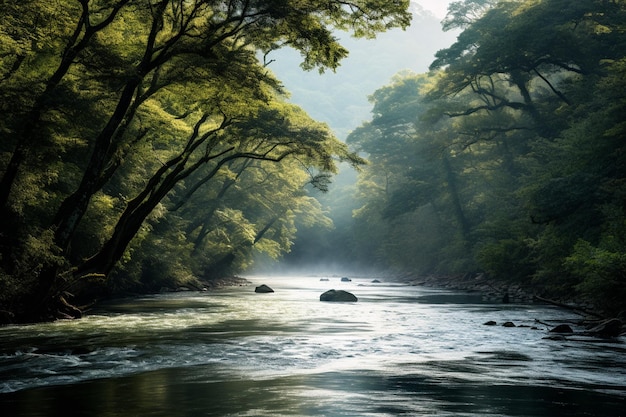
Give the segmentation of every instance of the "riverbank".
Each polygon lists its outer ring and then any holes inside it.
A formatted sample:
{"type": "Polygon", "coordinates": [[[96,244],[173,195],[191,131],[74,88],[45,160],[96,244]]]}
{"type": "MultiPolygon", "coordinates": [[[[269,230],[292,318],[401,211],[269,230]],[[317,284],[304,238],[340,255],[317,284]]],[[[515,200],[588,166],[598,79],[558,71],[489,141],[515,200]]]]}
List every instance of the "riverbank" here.
{"type": "Polygon", "coordinates": [[[210,291],[222,289],[230,287],[247,286],[253,284],[248,280],[238,276],[225,276],[223,277],[205,280],[199,279],[193,282],[189,282],[176,288],[163,287],[160,291],[162,293],[171,292],[194,291],[210,291]]]}
{"type": "Polygon", "coordinates": [[[626,313],[621,313],[616,316],[604,313],[601,308],[588,301],[577,299],[546,298],[543,294],[538,294],[534,288],[500,281],[488,278],[485,274],[466,274],[464,275],[436,276],[416,277],[408,276],[403,280],[409,285],[420,286],[481,294],[485,301],[495,303],[536,304],[549,304],[573,312],[581,317],[577,322],[584,330],[578,333],[588,336],[607,337],[615,337],[626,334],[626,313]],[[610,330],[607,326],[611,326],[610,330]]]}
{"type": "Polygon", "coordinates": [[[481,294],[485,301],[507,303],[529,304],[536,303],[546,303],[556,305],[577,312],[582,316],[589,316],[597,318],[611,318],[600,307],[588,300],[572,297],[561,297],[554,295],[547,295],[533,286],[527,286],[495,279],[489,277],[485,274],[469,274],[460,275],[436,275],[420,276],[406,275],[400,279],[410,285],[415,285],[433,288],[472,292],[481,294]]]}
{"type": "Polygon", "coordinates": [[[250,281],[242,277],[236,276],[227,276],[216,279],[206,280],[200,280],[206,290],[216,290],[225,288],[229,287],[248,286],[252,284],[250,281]]]}
{"type": "Polygon", "coordinates": [[[484,274],[468,274],[462,275],[431,275],[418,277],[409,275],[402,278],[407,284],[434,288],[465,291],[469,292],[480,293],[486,301],[509,303],[531,303],[535,301],[535,294],[531,288],[527,288],[519,285],[491,279],[484,274]]]}

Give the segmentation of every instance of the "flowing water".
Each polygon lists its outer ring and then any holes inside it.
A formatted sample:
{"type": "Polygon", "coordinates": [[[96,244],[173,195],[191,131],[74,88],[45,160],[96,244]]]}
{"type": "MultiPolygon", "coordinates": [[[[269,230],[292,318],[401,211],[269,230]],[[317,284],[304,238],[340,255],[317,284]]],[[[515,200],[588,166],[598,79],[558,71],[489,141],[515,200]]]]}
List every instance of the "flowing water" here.
{"type": "Polygon", "coordinates": [[[319,277],[253,277],[253,286],[229,288],[212,292],[167,294],[119,301],[104,305],[82,320],[0,328],[0,416],[79,416],[102,417],[127,416],[422,416],[626,416],[626,348],[623,337],[615,340],[546,340],[546,325],[535,323],[535,318],[547,324],[579,319],[571,313],[544,305],[491,304],[475,295],[360,279],[342,283],[337,276],[321,282],[319,277]],[[356,303],[320,303],[318,295],[330,288],[349,290],[360,298],[356,303]],[[254,294],[254,285],[268,284],[276,293],[254,294]],[[513,321],[518,327],[500,327],[504,321],[513,321]],[[498,322],[497,326],[482,325],[489,320],[498,322]]]}

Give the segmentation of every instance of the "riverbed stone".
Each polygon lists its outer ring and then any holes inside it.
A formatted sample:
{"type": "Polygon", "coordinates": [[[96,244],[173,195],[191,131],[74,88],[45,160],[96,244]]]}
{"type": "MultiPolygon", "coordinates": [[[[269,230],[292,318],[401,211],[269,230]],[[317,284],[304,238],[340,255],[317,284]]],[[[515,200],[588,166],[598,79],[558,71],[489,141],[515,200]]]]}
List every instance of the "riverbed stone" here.
{"type": "Polygon", "coordinates": [[[516,326],[513,322],[509,321],[506,322],[501,325],[504,327],[516,327],[516,326]]]}
{"type": "Polygon", "coordinates": [[[343,302],[355,302],[359,299],[353,294],[349,292],[342,290],[336,290],[332,289],[327,291],[320,295],[320,301],[343,302]]]}
{"type": "Polygon", "coordinates": [[[552,333],[562,333],[560,334],[567,333],[573,333],[573,330],[569,325],[565,324],[560,324],[549,331],[552,333]]]}
{"type": "Polygon", "coordinates": [[[256,287],[255,289],[255,293],[273,293],[274,291],[272,288],[264,284],[261,285],[256,287]]]}
{"type": "Polygon", "coordinates": [[[497,322],[495,321],[489,320],[491,321],[488,321],[484,323],[483,324],[487,326],[493,326],[497,325],[497,322]]]}

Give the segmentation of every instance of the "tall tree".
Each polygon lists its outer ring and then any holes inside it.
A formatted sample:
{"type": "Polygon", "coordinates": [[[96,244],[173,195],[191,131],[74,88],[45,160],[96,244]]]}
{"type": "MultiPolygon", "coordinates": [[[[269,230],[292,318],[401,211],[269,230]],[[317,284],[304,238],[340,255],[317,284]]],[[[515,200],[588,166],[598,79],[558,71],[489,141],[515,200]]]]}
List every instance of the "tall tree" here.
{"type": "Polygon", "coordinates": [[[89,45],[93,37],[110,25],[120,11],[131,0],[108,1],[93,6],[89,1],[79,1],[79,8],[71,7],[60,9],[34,1],[23,2],[8,6],[7,14],[10,26],[5,29],[15,34],[5,36],[15,49],[5,55],[7,69],[3,77],[5,82],[13,81],[12,76],[18,77],[20,68],[28,55],[39,60],[44,55],[44,70],[35,75],[29,75],[29,81],[38,84],[27,106],[9,110],[17,113],[14,117],[16,122],[13,134],[9,137],[15,146],[0,181],[0,205],[5,213],[2,219],[7,220],[9,197],[20,168],[29,152],[38,145],[36,136],[43,114],[54,106],[57,89],[78,57],[89,45]],[[30,50],[23,45],[30,39],[33,46],[30,50]],[[30,27],[33,33],[24,33],[23,30],[30,27]],[[60,58],[53,56],[59,51],[55,48],[60,48],[60,58]]]}
{"type": "MultiPolygon", "coordinates": [[[[439,52],[432,66],[436,87],[419,92],[404,93],[400,84],[380,89],[372,121],[356,130],[351,138],[356,145],[370,148],[374,171],[366,170],[360,181],[368,186],[364,205],[359,214],[379,213],[377,238],[398,230],[415,232],[426,211],[426,194],[445,225],[454,219],[464,233],[464,250],[455,252],[442,244],[437,252],[450,271],[463,252],[467,257],[463,268],[474,265],[492,276],[536,286],[536,290],[567,296],[589,296],[599,307],[613,314],[624,309],[624,228],[623,71],[626,11],[624,2],[587,0],[574,3],[557,0],[484,1],[468,0],[453,3],[445,25],[464,29],[455,44],[439,52]],[[437,144],[441,163],[439,171],[418,156],[426,154],[420,144],[437,144]],[[404,116],[412,97],[420,102],[422,118],[404,116]],[[396,225],[379,221],[384,213],[395,216],[396,225]],[[380,181],[372,181],[377,173],[390,173],[380,181]]],[[[406,252],[420,244],[395,233],[394,244],[380,243],[381,252],[402,265],[412,264],[392,254],[400,248],[406,252]]]]}
{"type": "Polygon", "coordinates": [[[400,269],[407,267],[424,272],[442,271],[441,257],[432,254],[441,252],[446,245],[440,237],[447,236],[450,251],[466,252],[458,258],[468,259],[471,223],[468,212],[468,198],[466,180],[461,174],[465,168],[462,156],[457,150],[455,130],[459,128],[443,115],[433,116],[437,104],[428,99],[428,91],[434,87],[437,76],[407,74],[396,78],[393,84],[383,87],[371,96],[374,105],[372,121],[365,123],[348,137],[348,143],[361,152],[366,152],[371,163],[361,176],[360,183],[363,205],[356,214],[367,223],[380,225],[390,231],[378,237],[379,251],[378,259],[388,262],[388,266],[400,269]],[[416,234],[407,234],[401,231],[408,221],[412,223],[416,234]],[[428,253],[432,256],[417,256],[415,252],[428,253]],[[400,256],[402,252],[410,252],[413,256],[400,256]]]}
{"type": "MultiPolygon", "coordinates": [[[[467,88],[491,98],[492,102],[465,111],[470,112],[504,107],[524,112],[533,118],[538,133],[547,137],[554,137],[562,126],[555,126],[556,119],[546,116],[545,108],[538,108],[536,101],[550,95],[558,101],[554,106],[568,105],[572,102],[557,85],[564,76],[575,75],[587,76],[600,73],[602,59],[613,58],[617,52],[614,47],[614,37],[608,35],[602,28],[609,23],[609,15],[620,14],[620,6],[615,2],[587,0],[572,4],[558,0],[535,2],[497,2],[483,12],[480,18],[473,21],[459,36],[457,42],[449,48],[439,51],[430,69],[446,68],[446,76],[440,85],[439,94],[455,94],[467,88]],[[516,94],[504,96],[489,88],[496,76],[518,89],[516,94]]],[[[471,14],[472,8],[466,7],[460,9],[471,14]]],[[[467,0],[466,4],[472,5],[474,0],[467,0]]],[[[462,20],[457,16],[453,21],[462,20]]]]}
{"type": "Polygon", "coordinates": [[[289,132],[289,112],[270,104],[281,87],[257,59],[258,55],[287,45],[301,52],[305,69],[335,69],[347,52],[333,35],[335,29],[350,31],[357,36],[368,37],[392,27],[407,27],[410,18],[407,1],[275,1],[271,0],[215,2],[206,0],[180,1],[164,0],[83,0],[64,9],[33,0],[9,7],[9,19],[3,20],[0,37],[10,40],[0,60],[0,94],[4,97],[26,97],[14,113],[24,117],[0,123],[10,141],[2,143],[3,197],[15,214],[3,232],[3,259],[6,271],[19,264],[24,274],[33,245],[28,247],[26,235],[39,245],[41,260],[32,275],[38,278],[23,287],[36,288],[24,292],[24,304],[44,306],[30,317],[54,313],[55,302],[67,287],[67,269],[77,265],[79,248],[72,244],[80,227],[96,229],[95,225],[84,225],[82,220],[94,205],[108,200],[114,204],[112,215],[119,215],[113,233],[94,255],[70,276],[80,276],[81,272],[109,273],[150,212],[178,185],[206,163],[216,171],[238,157],[278,161],[297,156],[323,171],[332,169],[332,157],[348,154],[324,132],[322,140],[318,127],[289,132]],[[144,180],[123,184],[120,173],[134,172],[126,163],[135,158],[134,152],[154,150],[164,142],[172,151],[161,154],[163,165],[152,171],[135,166],[133,179],[145,174],[144,180]],[[48,195],[46,203],[26,205],[21,200],[25,187],[15,187],[18,177],[33,175],[23,168],[26,154],[44,185],[32,191],[34,195],[48,195]],[[41,48],[25,46],[29,31],[17,30],[18,25],[34,25],[40,14],[53,24],[41,48]],[[260,146],[241,146],[234,136],[238,134],[260,146]],[[255,122],[261,135],[281,134],[273,143],[267,136],[255,137],[255,122]],[[38,82],[33,95],[27,90],[29,78],[38,82]],[[174,133],[174,140],[164,141],[162,136],[174,133]],[[120,192],[133,198],[114,196],[120,192]],[[299,137],[286,138],[287,132],[299,137]],[[49,65],[39,66],[44,58],[49,65]],[[54,148],[40,146],[52,143],[54,148]],[[35,222],[26,221],[28,214],[35,222]]]}

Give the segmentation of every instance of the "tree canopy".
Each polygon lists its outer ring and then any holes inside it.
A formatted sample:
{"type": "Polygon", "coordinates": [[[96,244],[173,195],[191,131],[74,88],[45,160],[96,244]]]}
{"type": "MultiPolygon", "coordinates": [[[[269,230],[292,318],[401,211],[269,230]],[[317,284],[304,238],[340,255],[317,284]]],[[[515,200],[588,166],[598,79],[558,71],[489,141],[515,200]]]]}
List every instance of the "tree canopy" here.
{"type": "Polygon", "coordinates": [[[293,217],[306,206],[322,224],[327,221],[305,192],[307,183],[323,188],[340,160],[360,165],[363,161],[335,139],[327,127],[315,122],[300,110],[284,102],[282,85],[262,62],[262,57],[276,48],[291,47],[301,52],[303,69],[334,70],[348,53],[333,34],[339,29],[363,38],[394,27],[407,27],[410,19],[407,1],[327,1],[93,0],[53,3],[33,0],[2,4],[6,16],[0,24],[0,94],[2,105],[0,162],[1,256],[0,289],[6,320],[22,321],[81,315],[74,301],[96,294],[155,286],[155,282],[171,286],[227,270],[223,266],[243,265],[251,261],[253,247],[275,256],[288,250],[295,231],[293,217]],[[185,264],[173,277],[154,277],[159,245],[172,251],[166,270],[173,271],[185,264]],[[225,197],[239,187],[249,188],[237,200],[225,197]],[[267,199],[280,188],[282,200],[267,199]],[[191,253],[204,259],[188,264],[191,253]],[[285,173],[272,167],[279,163],[285,173]]]}
{"type": "Polygon", "coordinates": [[[364,256],[394,270],[442,274],[482,272],[504,280],[533,286],[537,292],[570,297],[585,297],[613,314],[625,308],[626,200],[624,190],[624,62],[625,2],[586,0],[573,3],[556,0],[482,1],[467,0],[452,3],[444,26],[463,29],[455,44],[438,52],[429,74],[404,74],[372,95],[373,119],[351,133],[348,142],[372,161],[360,176],[356,229],[364,256]]]}

